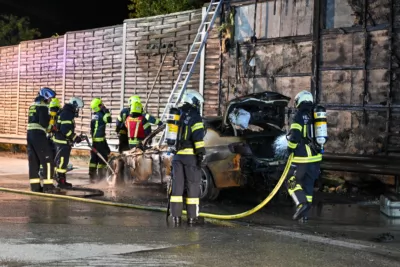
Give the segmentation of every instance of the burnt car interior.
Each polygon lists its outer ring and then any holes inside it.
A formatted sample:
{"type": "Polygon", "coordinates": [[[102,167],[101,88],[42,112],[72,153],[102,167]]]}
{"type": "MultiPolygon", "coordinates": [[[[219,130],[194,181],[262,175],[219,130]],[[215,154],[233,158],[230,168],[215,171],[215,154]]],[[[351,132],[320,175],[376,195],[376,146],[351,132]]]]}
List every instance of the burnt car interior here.
{"type": "Polygon", "coordinates": [[[284,127],[285,123],[285,109],[290,98],[273,92],[266,92],[257,94],[249,95],[243,98],[235,99],[228,103],[226,112],[223,117],[218,117],[203,119],[206,126],[215,130],[222,136],[236,136],[245,138],[247,143],[255,157],[262,158],[274,158],[273,143],[276,137],[285,133],[284,127]]]}

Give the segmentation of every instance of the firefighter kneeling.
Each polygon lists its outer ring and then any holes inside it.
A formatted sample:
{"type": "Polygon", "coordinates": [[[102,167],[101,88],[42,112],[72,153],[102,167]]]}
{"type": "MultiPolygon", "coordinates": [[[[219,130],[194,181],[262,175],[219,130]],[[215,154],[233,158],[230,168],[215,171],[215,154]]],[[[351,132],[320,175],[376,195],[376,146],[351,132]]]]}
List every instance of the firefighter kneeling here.
{"type": "MultiPolygon", "coordinates": [[[[302,91],[295,96],[295,106],[298,110],[293,119],[288,136],[288,153],[294,153],[291,167],[288,174],[287,187],[289,193],[296,205],[296,211],[292,218],[295,220],[300,219],[304,221],[308,220],[308,213],[312,204],[314,183],[319,178],[320,170],[320,163],[322,159],[321,153],[323,144],[325,143],[327,138],[321,138],[317,130],[317,141],[314,135],[314,122],[312,117],[313,107],[313,98],[311,93],[307,91],[302,91]]],[[[325,130],[326,132],[326,123],[325,130]]]]}
{"type": "Polygon", "coordinates": [[[172,190],[170,199],[171,207],[171,214],[173,218],[173,222],[177,224],[181,224],[181,220],[183,205],[183,196],[185,185],[187,190],[186,207],[188,220],[188,224],[198,223],[200,189],[201,179],[201,165],[205,157],[205,151],[203,138],[205,134],[204,127],[200,114],[199,109],[204,100],[201,94],[193,90],[187,90],[183,97],[181,102],[183,105],[179,108],[180,113],[178,133],[176,143],[176,153],[173,158],[172,163],[172,190]]]}

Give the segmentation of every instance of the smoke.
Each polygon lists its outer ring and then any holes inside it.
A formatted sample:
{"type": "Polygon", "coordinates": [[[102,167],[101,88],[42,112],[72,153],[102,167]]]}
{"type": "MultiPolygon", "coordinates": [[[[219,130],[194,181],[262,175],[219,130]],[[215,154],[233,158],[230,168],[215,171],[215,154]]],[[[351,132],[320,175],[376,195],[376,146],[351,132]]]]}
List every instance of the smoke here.
{"type": "Polygon", "coordinates": [[[277,137],[273,144],[273,148],[275,151],[275,158],[280,159],[284,159],[288,157],[288,153],[287,148],[288,143],[286,138],[286,134],[284,134],[278,137],[277,137]]]}

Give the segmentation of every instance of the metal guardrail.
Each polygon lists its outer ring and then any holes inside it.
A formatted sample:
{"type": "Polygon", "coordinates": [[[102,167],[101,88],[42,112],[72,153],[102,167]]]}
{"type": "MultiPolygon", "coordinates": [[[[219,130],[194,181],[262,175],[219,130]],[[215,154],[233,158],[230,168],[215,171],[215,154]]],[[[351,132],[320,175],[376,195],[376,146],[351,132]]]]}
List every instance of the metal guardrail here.
{"type": "Polygon", "coordinates": [[[321,169],[325,170],[353,172],[386,175],[391,175],[400,176],[400,157],[388,156],[380,156],[360,155],[338,154],[333,154],[327,153],[324,157],[323,163],[322,161],[321,165],[321,169]]]}
{"type": "Polygon", "coordinates": [[[331,154],[326,154],[322,163],[321,164],[321,169],[329,171],[339,171],[360,173],[371,174],[386,175],[390,175],[394,176],[395,180],[395,192],[399,194],[400,192],[400,157],[390,156],[385,156],[373,155],[375,156],[365,155],[331,154]]]}

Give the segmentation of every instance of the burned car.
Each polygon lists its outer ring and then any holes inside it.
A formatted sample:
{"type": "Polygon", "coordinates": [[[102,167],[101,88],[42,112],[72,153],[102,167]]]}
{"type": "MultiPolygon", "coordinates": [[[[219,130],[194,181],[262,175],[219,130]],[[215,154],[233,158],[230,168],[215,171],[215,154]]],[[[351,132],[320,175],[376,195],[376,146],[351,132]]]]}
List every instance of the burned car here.
{"type": "MultiPolygon", "coordinates": [[[[275,184],[281,173],[282,167],[286,162],[275,152],[274,145],[275,140],[285,134],[285,110],[291,98],[275,92],[262,92],[237,98],[227,103],[226,110],[222,117],[203,117],[206,133],[204,140],[206,149],[206,167],[202,167],[203,177],[201,185],[202,199],[215,199],[221,189],[232,187],[248,187],[256,189],[268,189],[275,184]]],[[[168,146],[154,146],[143,151],[137,148],[127,151],[112,159],[113,168],[117,174],[114,183],[155,183],[166,185],[170,181],[172,153],[168,152],[168,146]]],[[[158,134],[163,129],[154,132],[144,141],[144,145],[158,134]]]]}

